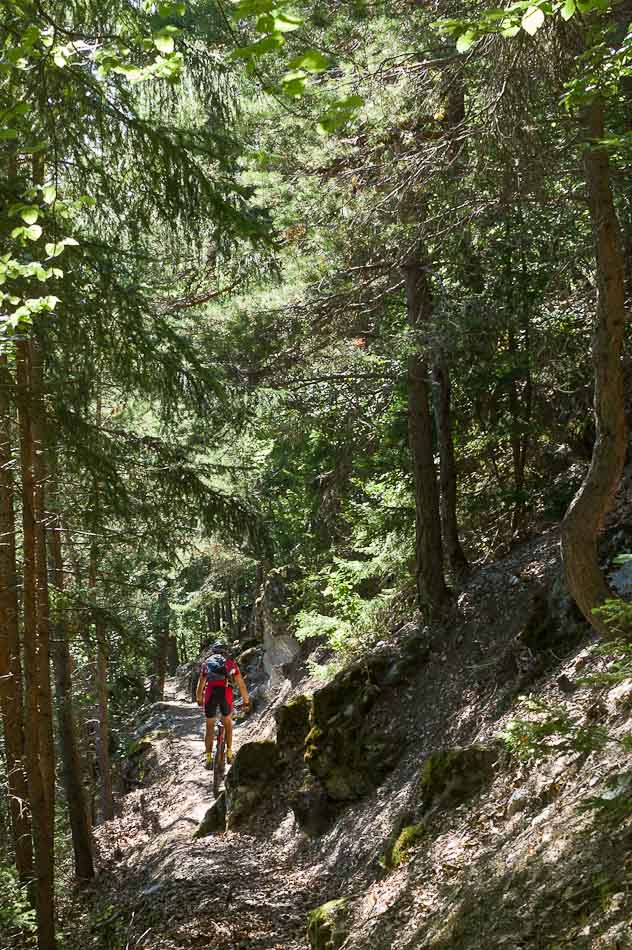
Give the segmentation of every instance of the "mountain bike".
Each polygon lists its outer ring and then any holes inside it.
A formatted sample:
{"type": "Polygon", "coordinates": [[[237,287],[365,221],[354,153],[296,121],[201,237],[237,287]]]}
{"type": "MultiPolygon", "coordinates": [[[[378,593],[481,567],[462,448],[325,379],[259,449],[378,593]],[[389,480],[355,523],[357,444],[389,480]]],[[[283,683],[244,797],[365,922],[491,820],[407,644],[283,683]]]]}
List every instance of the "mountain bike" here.
{"type": "MultiPolygon", "coordinates": [[[[213,787],[214,797],[218,797],[225,776],[226,760],[226,749],[225,728],[223,718],[217,718],[215,726],[215,751],[213,763],[213,787]]],[[[245,718],[246,714],[242,703],[235,703],[233,709],[233,720],[236,725],[245,718]]]]}
{"type": "Polygon", "coordinates": [[[216,734],[215,741],[215,750],[213,766],[213,786],[214,798],[218,797],[225,776],[226,754],[225,729],[224,723],[222,719],[217,719],[215,729],[216,734]]]}

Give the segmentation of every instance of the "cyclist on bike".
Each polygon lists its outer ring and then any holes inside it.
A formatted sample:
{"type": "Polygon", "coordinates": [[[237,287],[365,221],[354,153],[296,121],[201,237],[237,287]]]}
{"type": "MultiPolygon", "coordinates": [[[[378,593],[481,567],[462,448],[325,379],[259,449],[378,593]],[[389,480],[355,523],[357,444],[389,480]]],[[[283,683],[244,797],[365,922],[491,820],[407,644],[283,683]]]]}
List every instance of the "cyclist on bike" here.
{"type": "Polygon", "coordinates": [[[229,764],[233,757],[232,748],[233,726],[232,718],[233,702],[232,678],[238,686],[245,710],[249,710],[250,702],[247,687],[236,663],[232,658],[225,644],[218,642],[212,646],[213,653],[201,669],[196,690],[197,705],[204,706],[206,721],[205,746],[206,754],[206,767],[210,769],[213,765],[213,746],[215,731],[215,720],[218,706],[226,731],[226,757],[229,764]]]}

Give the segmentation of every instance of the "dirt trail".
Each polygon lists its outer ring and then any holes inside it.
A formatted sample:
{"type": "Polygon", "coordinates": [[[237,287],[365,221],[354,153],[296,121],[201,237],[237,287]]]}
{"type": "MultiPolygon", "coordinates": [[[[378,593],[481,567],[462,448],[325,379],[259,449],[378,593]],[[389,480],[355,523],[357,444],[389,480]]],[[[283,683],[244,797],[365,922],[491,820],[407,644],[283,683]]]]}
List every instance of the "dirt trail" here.
{"type": "MultiPolygon", "coordinates": [[[[116,910],[117,936],[125,936],[121,946],[166,950],[195,947],[273,950],[302,950],[307,947],[306,912],[318,902],[319,883],[314,870],[301,866],[291,812],[278,829],[250,826],[247,833],[229,832],[194,841],[192,836],[213,799],[211,774],[204,769],[203,718],[198,706],[176,699],[173,683],[168,686],[167,701],[161,704],[163,737],[153,743],[148,786],[122,798],[122,815],[99,830],[98,842],[107,870],[100,878],[101,900],[105,886],[116,910]]],[[[235,752],[257,726],[255,721],[236,725],[234,743],[235,752]]]]}

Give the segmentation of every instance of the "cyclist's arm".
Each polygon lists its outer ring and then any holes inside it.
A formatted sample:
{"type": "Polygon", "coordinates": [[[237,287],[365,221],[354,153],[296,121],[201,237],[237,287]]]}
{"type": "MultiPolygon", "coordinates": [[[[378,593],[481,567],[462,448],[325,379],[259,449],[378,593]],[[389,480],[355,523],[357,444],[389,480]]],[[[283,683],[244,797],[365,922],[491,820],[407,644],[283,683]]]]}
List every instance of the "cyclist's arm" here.
{"type": "Polygon", "coordinates": [[[204,689],[206,682],[206,678],[205,674],[201,672],[198,681],[196,689],[196,700],[198,705],[202,705],[203,699],[204,689]]]}
{"type": "Polygon", "coordinates": [[[234,679],[239,689],[243,702],[245,706],[249,706],[250,702],[249,694],[244,680],[241,673],[236,672],[234,675],[234,679]]]}

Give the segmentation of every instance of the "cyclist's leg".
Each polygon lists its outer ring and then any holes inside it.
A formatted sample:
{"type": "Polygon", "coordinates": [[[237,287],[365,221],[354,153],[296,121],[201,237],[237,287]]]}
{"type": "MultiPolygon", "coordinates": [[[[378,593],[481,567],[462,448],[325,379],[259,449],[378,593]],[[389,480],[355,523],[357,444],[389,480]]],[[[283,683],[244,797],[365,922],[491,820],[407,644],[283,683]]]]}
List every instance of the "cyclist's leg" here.
{"type": "Polygon", "coordinates": [[[206,729],[205,740],[206,764],[208,768],[212,765],[213,747],[215,736],[215,720],[217,708],[216,698],[213,689],[205,705],[206,729]]]}
{"type": "Polygon", "coordinates": [[[215,731],[215,718],[206,718],[205,749],[206,753],[212,753],[215,731]]]}
{"type": "Polygon", "coordinates": [[[232,756],[232,747],[233,729],[232,712],[222,718],[223,719],[226,731],[226,744],[229,761],[232,756]]]}
{"type": "Polygon", "coordinates": [[[232,692],[230,695],[226,689],[224,692],[223,701],[220,700],[220,710],[224,724],[226,733],[226,752],[228,763],[232,758],[233,721],[232,720],[232,692]]]}

